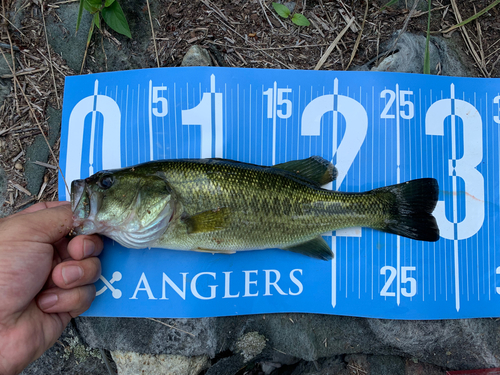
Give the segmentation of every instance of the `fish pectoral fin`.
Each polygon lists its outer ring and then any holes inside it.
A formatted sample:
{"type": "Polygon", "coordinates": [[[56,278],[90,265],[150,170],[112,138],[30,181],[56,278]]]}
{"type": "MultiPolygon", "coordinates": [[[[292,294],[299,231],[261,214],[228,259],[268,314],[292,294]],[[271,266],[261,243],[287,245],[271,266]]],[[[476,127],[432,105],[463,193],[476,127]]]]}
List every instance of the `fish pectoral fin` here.
{"type": "Polygon", "coordinates": [[[319,186],[324,185],[336,179],[338,173],[337,170],[331,162],[319,156],[313,156],[306,159],[296,160],[274,165],[272,168],[279,169],[289,172],[291,172],[297,177],[302,177],[307,179],[319,186]]]}
{"type": "Polygon", "coordinates": [[[233,254],[237,251],[231,250],[221,250],[209,249],[197,247],[197,248],[192,249],[193,251],[207,253],[211,253],[228,254],[233,254]]]}
{"type": "Polygon", "coordinates": [[[211,232],[221,230],[226,228],[230,223],[230,216],[231,210],[227,207],[222,207],[202,212],[188,217],[183,220],[187,226],[187,230],[188,234],[202,233],[207,232],[211,232]]]}
{"type": "Polygon", "coordinates": [[[333,258],[333,254],[330,248],[324,239],[320,236],[309,241],[296,245],[282,249],[294,252],[309,256],[315,258],[325,260],[329,260],[333,258]]]}

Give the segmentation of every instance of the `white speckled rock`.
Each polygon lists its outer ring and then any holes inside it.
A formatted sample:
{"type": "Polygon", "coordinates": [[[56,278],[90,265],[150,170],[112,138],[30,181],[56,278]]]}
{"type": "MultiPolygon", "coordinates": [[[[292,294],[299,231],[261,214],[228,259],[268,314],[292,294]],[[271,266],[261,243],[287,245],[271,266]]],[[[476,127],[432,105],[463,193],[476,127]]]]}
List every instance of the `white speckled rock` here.
{"type": "Polygon", "coordinates": [[[196,375],[210,366],[208,356],[202,356],[188,357],[177,355],[160,355],[140,354],[132,352],[116,351],[111,352],[113,359],[117,365],[118,375],[134,375],[145,374],[168,375],[196,375]]]}
{"type": "Polygon", "coordinates": [[[180,66],[210,66],[212,65],[210,56],[207,50],[197,45],[192,45],[186,53],[180,66]]]}

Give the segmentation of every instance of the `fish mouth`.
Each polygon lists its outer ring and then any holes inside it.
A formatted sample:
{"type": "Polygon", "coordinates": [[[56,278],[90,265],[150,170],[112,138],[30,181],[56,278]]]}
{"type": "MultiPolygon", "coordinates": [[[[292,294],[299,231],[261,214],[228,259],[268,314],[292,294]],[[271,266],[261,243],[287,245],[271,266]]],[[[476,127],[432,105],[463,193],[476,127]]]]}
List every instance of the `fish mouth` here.
{"type": "Polygon", "coordinates": [[[76,235],[85,234],[91,234],[96,233],[96,227],[94,220],[99,206],[99,200],[96,194],[92,194],[87,185],[86,180],[74,180],[71,185],[71,201],[73,216],[73,222],[74,232],[76,235]]]}
{"type": "Polygon", "coordinates": [[[74,219],[80,219],[80,220],[88,218],[90,211],[90,206],[89,201],[88,194],[86,190],[86,184],[84,180],[74,180],[71,185],[71,198],[72,210],[74,219]]]}

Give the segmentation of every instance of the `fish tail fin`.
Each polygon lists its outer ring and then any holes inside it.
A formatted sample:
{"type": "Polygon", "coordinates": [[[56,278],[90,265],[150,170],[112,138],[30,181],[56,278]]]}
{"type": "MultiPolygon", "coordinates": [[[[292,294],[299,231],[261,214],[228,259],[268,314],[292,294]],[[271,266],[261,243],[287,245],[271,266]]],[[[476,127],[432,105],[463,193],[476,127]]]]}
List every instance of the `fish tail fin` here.
{"type": "Polygon", "coordinates": [[[373,228],[386,232],[406,237],[417,240],[433,242],[439,239],[439,229],[436,220],[432,214],[437,203],[439,191],[439,187],[436,179],[430,178],[424,178],[410,181],[395,185],[379,188],[371,192],[380,197],[387,209],[386,219],[380,223],[380,227],[373,228]]]}

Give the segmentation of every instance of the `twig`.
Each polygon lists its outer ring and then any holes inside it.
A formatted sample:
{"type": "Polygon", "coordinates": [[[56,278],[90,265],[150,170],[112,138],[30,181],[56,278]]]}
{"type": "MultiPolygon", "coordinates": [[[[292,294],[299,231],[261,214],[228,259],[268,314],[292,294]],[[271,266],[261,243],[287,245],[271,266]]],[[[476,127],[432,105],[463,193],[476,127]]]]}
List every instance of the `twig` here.
{"type": "Polygon", "coordinates": [[[21,192],[29,196],[32,196],[32,194],[26,189],[20,185],[11,181],[10,181],[12,186],[21,192]]]}
{"type": "MultiPolygon", "coordinates": [[[[25,92],[19,81],[15,75],[12,68],[8,62],[6,57],[2,49],[0,49],[0,52],[2,55],[13,75],[13,80],[19,87],[27,105],[29,109],[31,116],[39,128],[44,139],[54,160],[58,160],[56,157],[44,132],[37,117],[34,112],[33,107],[34,104],[31,103],[27,97],[25,92]]],[[[59,165],[58,164],[58,169],[61,174],[67,190],[69,195],[70,191],[64,175],[59,165]]]]}
{"type": "Polygon", "coordinates": [[[150,8],[149,0],[146,0],[148,11],[149,18],[150,22],[153,41],[155,52],[156,59],[157,63],[157,66],[160,67],[160,64],[158,54],[156,41],[155,37],[154,26],[152,20],[152,18],[150,8]]]}
{"type": "Polygon", "coordinates": [[[168,324],[156,319],[152,318],[146,318],[148,319],[164,325],[170,328],[175,329],[190,335],[194,337],[195,337],[195,335],[189,332],[183,330],[174,326],[168,324]]]}
{"type": "MultiPolygon", "coordinates": [[[[476,25],[478,34],[477,34],[479,42],[479,53],[481,61],[482,69],[487,72],[485,58],[482,41],[483,35],[482,37],[482,32],[480,24],[477,18],[476,19],[476,25]]],[[[474,10],[476,13],[476,9],[474,4],[474,10]]]]}
{"type": "MultiPolygon", "coordinates": [[[[470,17],[464,21],[459,20],[459,23],[441,32],[444,34],[447,34],[457,28],[461,27],[465,25],[471,21],[479,17],[500,3],[500,0],[497,0],[479,12],[470,17]]],[[[454,2],[455,1],[452,1],[452,7],[454,2]]]]}
{"type": "Polygon", "coordinates": [[[270,21],[268,17],[264,7],[262,3],[262,0],[259,0],[260,5],[265,16],[272,30],[273,28],[274,30],[274,27],[270,21]]]}
{"type": "Polygon", "coordinates": [[[210,1],[208,0],[201,0],[201,2],[205,4],[207,7],[211,9],[215,12],[220,16],[222,17],[224,21],[229,22],[228,18],[214,5],[210,4],[210,1]]]}
{"type": "MultiPolygon", "coordinates": [[[[24,37],[26,37],[26,35],[13,24],[9,19],[5,17],[5,15],[0,13],[0,16],[6,21],[17,31],[24,37]]],[[[19,47],[15,47],[13,48],[17,48],[19,47]]]]}
{"type": "Polygon", "coordinates": [[[352,18],[338,35],[322,56],[315,67],[314,70],[319,70],[324,63],[327,59],[340,40],[343,36],[348,30],[353,22],[354,22],[354,18],[352,18]]]}
{"type": "Polygon", "coordinates": [[[48,38],[44,14],[44,3],[40,2],[41,13],[43,22],[45,37],[48,55],[49,57],[49,64],[52,76],[52,78],[58,109],[61,107],[58,94],[53,67],[50,49],[48,38]]]}
{"type": "Polygon", "coordinates": [[[281,24],[284,29],[288,31],[288,29],[286,25],[281,21],[281,17],[280,17],[274,13],[276,12],[271,11],[267,5],[267,4],[263,3],[264,7],[267,8],[267,9],[276,20],[281,24]]]}
{"type": "MultiPolygon", "coordinates": [[[[462,36],[464,40],[476,63],[484,76],[487,77],[488,72],[485,72],[481,64],[481,61],[477,53],[473,47],[472,41],[471,40],[465,27],[466,26],[460,26],[460,29],[462,33],[462,36]]],[[[455,17],[459,23],[460,25],[462,22],[462,18],[455,0],[451,0],[451,3],[455,17]]]]}
{"type": "Polygon", "coordinates": [[[330,21],[330,25],[333,27],[334,27],[334,24],[329,14],[326,10],[323,3],[323,0],[320,0],[320,4],[323,11],[326,15],[329,21],[330,21]]]}
{"type": "Polygon", "coordinates": [[[0,48],[11,49],[11,48],[15,51],[20,51],[19,47],[15,46],[12,46],[8,44],[4,43],[0,43],[0,48]]]}
{"type": "Polygon", "coordinates": [[[42,166],[47,168],[56,170],[58,169],[57,166],[55,166],[51,164],[46,163],[38,161],[34,161],[36,162],[33,162],[33,164],[38,164],[36,165],[42,166]]]}
{"type": "MultiPolygon", "coordinates": [[[[8,28],[5,28],[7,37],[8,37],[11,55],[12,63],[12,67],[11,71],[14,78],[16,74],[15,59],[13,48],[13,46],[8,28]]],[[[19,108],[19,102],[17,98],[17,90],[15,84],[14,86],[14,101],[16,106],[16,110],[19,114],[20,113],[19,108]]],[[[2,14],[4,19],[6,19],[5,14],[5,7],[4,0],[2,0],[2,14]]],[[[6,60],[7,64],[9,63],[6,60]]],[[[3,50],[2,53],[3,55],[3,50]]]]}
{"type": "Polygon", "coordinates": [[[347,70],[351,64],[354,58],[358,48],[364,29],[365,24],[367,17],[369,6],[369,1],[365,0],[366,4],[364,16],[360,31],[355,43],[349,62],[345,70],[347,70]]]}
{"type": "MultiPolygon", "coordinates": [[[[36,69],[30,67],[16,72],[16,75],[19,76],[24,75],[28,75],[41,72],[47,71],[47,69],[43,68],[36,69]]],[[[0,76],[0,78],[5,79],[9,78],[13,78],[13,75],[11,74],[7,74],[0,76]]]]}
{"type": "Polygon", "coordinates": [[[405,20],[403,26],[399,32],[398,35],[394,41],[393,45],[379,58],[383,58],[382,59],[389,55],[395,48],[402,34],[406,31],[408,24],[414,13],[418,4],[419,4],[420,0],[415,0],[413,6],[405,20]]]}

